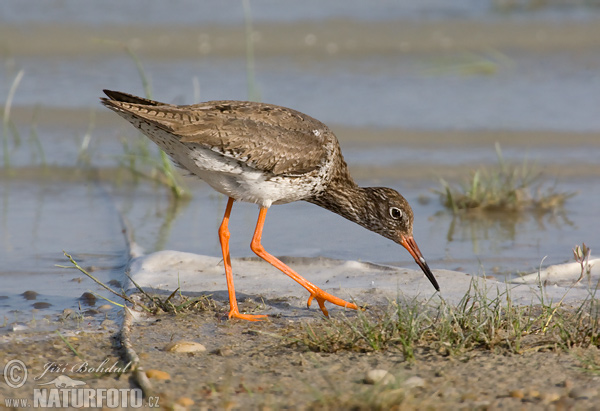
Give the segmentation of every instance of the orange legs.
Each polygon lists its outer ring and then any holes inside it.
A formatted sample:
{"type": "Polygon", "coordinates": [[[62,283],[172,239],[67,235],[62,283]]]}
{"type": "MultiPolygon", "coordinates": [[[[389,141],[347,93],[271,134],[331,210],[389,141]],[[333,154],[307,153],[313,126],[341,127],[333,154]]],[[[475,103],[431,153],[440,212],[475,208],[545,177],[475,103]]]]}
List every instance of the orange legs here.
{"type": "Polygon", "coordinates": [[[358,305],[347,302],[324,291],[302,277],[278,259],[265,251],[261,243],[262,232],[268,208],[261,207],[255,231],[251,244],[251,249],[261,258],[272,265],[297,282],[310,292],[310,296],[307,303],[309,307],[313,299],[316,299],[324,315],[328,317],[328,312],[324,305],[325,301],[347,308],[358,309],[358,305]]]}
{"type": "Polygon", "coordinates": [[[234,286],[231,265],[229,247],[229,243],[230,233],[228,229],[228,224],[231,211],[234,200],[233,198],[229,198],[226,208],[225,214],[221,225],[219,229],[219,237],[223,254],[223,258],[230,303],[230,307],[229,318],[238,318],[251,321],[258,321],[266,317],[266,315],[257,315],[241,314],[238,308],[234,286]]]}
{"type": "MultiPolygon", "coordinates": [[[[265,251],[261,243],[262,232],[267,212],[267,208],[260,208],[259,215],[253,238],[251,244],[251,248],[258,256],[272,265],[293,279],[309,291],[310,295],[306,306],[310,306],[313,299],[316,299],[324,315],[328,317],[328,312],[324,305],[325,301],[347,308],[358,309],[358,305],[347,302],[324,291],[302,277],[278,259],[265,251]]],[[[223,220],[219,230],[219,237],[221,245],[228,289],[229,294],[230,306],[229,318],[238,318],[253,321],[259,321],[266,317],[266,315],[257,315],[241,314],[238,308],[233,281],[232,271],[230,258],[229,243],[230,234],[228,228],[228,224],[234,199],[229,198],[223,220]]]]}

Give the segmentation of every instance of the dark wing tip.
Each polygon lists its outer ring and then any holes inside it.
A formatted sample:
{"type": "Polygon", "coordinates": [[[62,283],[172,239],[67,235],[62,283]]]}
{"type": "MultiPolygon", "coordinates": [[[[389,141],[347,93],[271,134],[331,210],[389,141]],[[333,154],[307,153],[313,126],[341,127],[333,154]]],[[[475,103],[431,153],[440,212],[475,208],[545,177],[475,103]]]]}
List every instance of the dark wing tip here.
{"type": "MultiPolygon", "coordinates": [[[[120,102],[128,103],[145,105],[154,106],[162,106],[167,104],[137,96],[131,94],[113,90],[103,89],[103,92],[108,96],[110,100],[120,102]]],[[[100,99],[104,101],[109,101],[105,97],[100,99]]]]}
{"type": "MultiPolygon", "coordinates": [[[[101,90],[103,91],[105,95],[114,100],[115,99],[117,99],[114,97],[118,92],[106,89],[101,90]]],[[[102,98],[104,99],[103,96],[102,98]]]]}

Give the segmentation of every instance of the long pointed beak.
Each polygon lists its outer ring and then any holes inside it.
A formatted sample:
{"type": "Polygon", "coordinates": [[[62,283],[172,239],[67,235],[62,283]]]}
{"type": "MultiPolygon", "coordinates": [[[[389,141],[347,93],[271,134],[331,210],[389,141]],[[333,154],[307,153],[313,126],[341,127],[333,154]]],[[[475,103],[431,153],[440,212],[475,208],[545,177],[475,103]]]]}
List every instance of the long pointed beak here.
{"type": "Polygon", "coordinates": [[[403,237],[400,244],[406,248],[407,250],[415,260],[415,261],[420,267],[426,276],[430,281],[436,290],[440,291],[438,283],[430,269],[418,246],[413,237],[403,237]]]}

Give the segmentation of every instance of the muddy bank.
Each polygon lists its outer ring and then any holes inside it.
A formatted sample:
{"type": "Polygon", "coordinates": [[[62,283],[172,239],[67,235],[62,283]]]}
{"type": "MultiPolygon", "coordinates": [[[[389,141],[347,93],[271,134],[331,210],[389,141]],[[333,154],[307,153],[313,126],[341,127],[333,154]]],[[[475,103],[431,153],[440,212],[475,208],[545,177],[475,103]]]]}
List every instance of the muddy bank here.
{"type": "MultiPolygon", "coordinates": [[[[600,377],[588,364],[600,361],[598,349],[574,350],[569,353],[550,350],[541,346],[518,355],[499,352],[471,351],[458,356],[446,356],[431,350],[418,350],[415,361],[408,361],[399,349],[391,349],[381,352],[362,352],[342,351],[334,354],[313,352],[293,344],[294,338],[300,338],[307,323],[292,322],[284,318],[274,318],[258,324],[225,320],[222,306],[215,311],[153,317],[138,323],[132,328],[132,343],[140,358],[140,364],[145,371],[156,370],[163,372],[153,374],[167,379],[151,378],[152,390],[147,397],[157,401],[162,408],[195,409],[240,409],[250,407],[254,409],[292,408],[309,409],[368,409],[398,407],[405,409],[419,409],[428,408],[445,410],[483,408],[572,409],[593,409],[600,399],[600,377]],[[192,340],[204,345],[207,351],[192,353],[176,353],[164,351],[170,341],[192,340]],[[386,370],[395,377],[387,386],[365,384],[365,374],[372,369],[386,370]]],[[[130,372],[44,372],[49,363],[57,363],[68,370],[85,363],[89,368],[103,364],[126,366],[120,359],[119,342],[109,334],[82,334],[66,338],[73,350],[58,337],[36,342],[13,342],[0,345],[2,368],[10,359],[22,359],[28,367],[30,377],[24,387],[13,389],[4,384],[0,385],[0,403],[9,398],[31,399],[34,389],[60,375],[85,383],[85,388],[137,388],[130,372]]]]}
{"type": "MultiPolygon", "coordinates": [[[[407,22],[380,21],[376,22],[343,20],[338,19],[317,22],[307,21],[280,23],[255,23],[253,36],[256,53],[261,56],[284,55],[300,57],[307,54],[314,56],[367,56],[373,53],[419,53],[508,48],[519,50],[544,51],[597,49],[600,45],[600,24],[596,21],[551,22],[537,21],[476,21],[460,20],[407,22]]],[[[172,26],[144,26],[138,25],[93,27],[74,24],[64,25],[46,25],[42,24],[15,26],[4,23],[0,28],[0,37],[5,55],[13,57],[31,56],[61,58],[104,55],[112,53],[122,53],[125,45],[147,58],[161,59],[188,58],[203,56],[228,57],[243,55],[245,51],[245,29],[240,21],[239,25],[201,25],[197,27],[179,26],[175,31],[172,26]]]]}

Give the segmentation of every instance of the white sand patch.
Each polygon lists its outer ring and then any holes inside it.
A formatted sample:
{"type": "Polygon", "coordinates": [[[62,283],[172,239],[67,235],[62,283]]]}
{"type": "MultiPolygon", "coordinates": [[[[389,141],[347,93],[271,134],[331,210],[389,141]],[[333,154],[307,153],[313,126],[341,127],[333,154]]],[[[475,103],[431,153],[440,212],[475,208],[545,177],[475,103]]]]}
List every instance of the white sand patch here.
{"type": "MultiPolygon", "coordinates": [[[[458,272],[446,270],[433,270],[442,290],[438,295],[421,271],[356,261],[344,261],[321,258],[282,258],[283,261],[305,278],[326,291],[348,301],[355,301],[360,305],[375,305],[396,298],[425,300],[442,298],[453,304],[457,304],[474,285],[480,290],[485,290],[491,299],[510,290],[511,303],[525,305],[540,302],[540,284],[543,284],[545,302],[559,302],[564,296],[564,302],[572,305],[589,297],[589,282],[586,277],[575,286],[571,287],[579,277],[581,270],[579,264],[573,263],[549,267],[539,273],[532,273],[507,284],[490,278],[485,279],[458,272]]],[[[226,298],[227,290],[223,265],[220,258],[174,251],[161,251],[133,259],[129,268],[132,279],[142,287],[169,292],[179,287],[184,294],[190,295],[210,293],[219,298],[226,298]]],[[[232,264],[238,301],[248,297],[265,300],[287,298],[294,308],[304,308],[308,294],[299,284],[262,260],[253,259],[233,259],[232,264]]],[[[593,288],[600,277],[600,260],[593,260],[591,283],[593,288]]],[[[268,308],[266,313],[286,311],[268,308]]],[[[328,304],[330,310],[342,309],[328,304]]],[[[314,310],[319,311],[315,304],[314,310]]]]}

